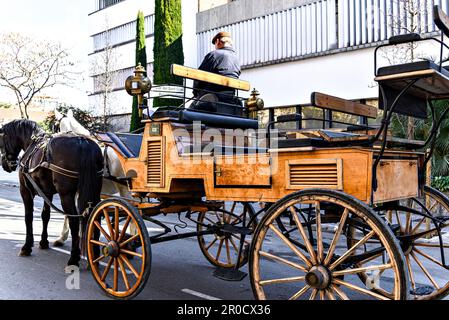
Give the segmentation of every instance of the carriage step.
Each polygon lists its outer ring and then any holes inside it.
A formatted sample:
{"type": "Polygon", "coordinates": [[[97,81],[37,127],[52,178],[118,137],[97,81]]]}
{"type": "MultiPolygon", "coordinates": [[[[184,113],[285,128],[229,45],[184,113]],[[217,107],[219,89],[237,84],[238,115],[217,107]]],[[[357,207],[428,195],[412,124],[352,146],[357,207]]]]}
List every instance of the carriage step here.
{"type": "Polygon", "coordinates": [[[422,296],[431,294],[434,290],[435,289],[431,286],[424,285],[419,287],[418,287],[414,290],[410,290],[410,293],[416,296],[422,296]]]}
{"type": "Polygon", "coordinates": [[[235,269],[221,268],[216,268],[214,272],[213,271],[213,276],[226,281],[242,281],[247,275],[247,273],[235,269]]]}

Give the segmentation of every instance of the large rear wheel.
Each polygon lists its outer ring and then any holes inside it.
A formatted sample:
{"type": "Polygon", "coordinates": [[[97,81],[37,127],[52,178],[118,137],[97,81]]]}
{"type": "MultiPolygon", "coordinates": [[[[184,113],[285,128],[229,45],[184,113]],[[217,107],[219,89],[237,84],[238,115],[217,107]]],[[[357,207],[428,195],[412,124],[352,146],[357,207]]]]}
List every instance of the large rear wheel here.
{"type": "Polygon", "coordinates": [[[266,215],[256,229],[250,252],[250,268],[251,282],[254,294],[257,299],[289,299],[330,300],[339,299],[343,300],[354,299],[406,299],[408,295],[408,278],[405,270],[404,257],[396,239],[384,221],[365,204],[342,192],[318,189],[312,189],[294,193],[282,199],[269,209],[266,215]],[[357,226],[361,237],[352,247],[347,247],[347,231],[350,226],[357,226]],[[367,281],[363,282],[358,276],[359,273],[369,274],[367,281]],[[373,292],[373,288],[380,289],[373,292]],[[292,226],[290,220],[294,221],[292,226]]]}

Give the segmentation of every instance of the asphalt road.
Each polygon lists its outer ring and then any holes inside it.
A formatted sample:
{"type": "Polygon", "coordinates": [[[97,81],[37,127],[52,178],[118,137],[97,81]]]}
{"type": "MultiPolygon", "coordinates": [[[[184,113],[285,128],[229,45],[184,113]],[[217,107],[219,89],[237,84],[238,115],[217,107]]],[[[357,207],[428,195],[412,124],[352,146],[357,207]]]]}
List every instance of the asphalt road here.
{"type": "MultiPolygon", "coordinates": [[[[43,202],[38,196],[35,201],[34,220],[34,236],[35,244],[32,255],[28,257],[19,257],[18,253],[25,240],[25,230],[23,206],[17,185],[16,173],[8,175],[0,170],[0,249],[2,253],[0,257],[0,299],[35,299],[94,300],[109,299],[96,284],[90,272],[87,268],[87,263],[84,259],[81,264],[79,288],[68,290],[66,283],[71,274],[65,272],[71,245],[70,240],[61,248],[56,248],[52,246],[46,250],[39,249],[38,245],[42,226],[40,215],[43,202]]],[[[152,245],[152,262],[150,278],[145,288],[136,299],[163,300],[254,300],[248,276],[239,282],[230,282],[219,279],[213,276],[215,268],[205,258],[199,248],[196,237],[152,245]]],[[[59,213],[52,213],[48,230],[50,243],[57,239],[62,228],[63,218],[59,213]]],[[[158,218],[169,225],[177,222],[176,214],[158,218]]],[[[438,275],[437,282],[444,283],[448,273],[438,275]]],[[[194,226],[188,226],[183,232],[195,231],[194,226]]],[[[418,284],[424,279],[424,275],[420,275],[415,280],[418,284]]],[[[351,298],[363,299],[367,296],[351,295],[351,298]]],[[[286,293],[276,292],[276,297],[283,297],[286,293]]],[[[429,269],[433,266],[429,262],[424,262],[429,269]]],[[[241,271],[248,272],[246,265],[241,271]]],[[[57,197],[54,203],[59,206],[57,197]]],[[[352,279],[348,278],[349,283],[352,279]]]]}
{"type": "MultiPolygon", "coordinates": [[[[87,268],[87,262],[83,260],[80,270],[80,288],[70,290],[66,289],[66,281],[70,274],[65,272],[65,267],[68,260],[71,243],[70,238],[62,248],[55,248],[51,246],[47,251],[39,249],[38,244],[42,228],[40,213],[43,201],[36,196],[34,215],[34,236],[35,244],[32,255],[28,257],[19,257],[18,253],[25,240],[25,229],[23,207],[17,185],[16,173],[8,175],[1,171],[0,176],[0,249],[0,272],[2,279],[0,286],[0,299],[85,299],[89,300],[108,299],[94,281],[90,272],[87,268]]],[[[214,267],[208,263],[200,251],[196,238],[190,238],[152,246],[152,260],[151,275],[145,288],[136,299],[193,300],[200,299],[252,300],[253,297],[248,276],[242,282],[229,282],[221,280],[213,276],[214,267]]],[[[50,243],[57,239],[62,228],[63,218],[60,214],[52,212],[48,230],[50,243]]],[[[58,199],[54,201],[58,206],[58,199]]]]}

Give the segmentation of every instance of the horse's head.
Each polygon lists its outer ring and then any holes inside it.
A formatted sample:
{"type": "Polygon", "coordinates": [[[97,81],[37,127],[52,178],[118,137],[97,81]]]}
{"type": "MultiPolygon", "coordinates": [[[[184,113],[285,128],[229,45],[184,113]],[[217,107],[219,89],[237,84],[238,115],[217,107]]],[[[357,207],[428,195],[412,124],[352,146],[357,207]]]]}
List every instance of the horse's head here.
{"type": "Polygon", "coordinates": [[[18,165],[18,157],[20,150],[15,142],[15,138],[9,135],[5,132],[4,127],[0,127],[0,155],[1,159],[2,167],[8,173],[12,172],[16,170],[18,165]]]}

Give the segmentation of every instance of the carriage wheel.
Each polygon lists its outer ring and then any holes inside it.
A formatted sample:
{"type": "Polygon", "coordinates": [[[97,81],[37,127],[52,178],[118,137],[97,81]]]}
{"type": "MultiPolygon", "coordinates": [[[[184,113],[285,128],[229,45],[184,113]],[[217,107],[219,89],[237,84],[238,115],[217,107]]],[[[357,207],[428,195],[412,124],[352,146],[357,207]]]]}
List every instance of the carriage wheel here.
{"type": "Polygon", "coordinates": [[[151,251],[148,232],[144,223],[136,208],[121,199],[108,199],[99,203],[93,211],[89,219],[87,230],[87,247],[88,261],[94,278],[98,285],[110,296],[115,298],[130,299],[136,296],[144,287],[149,277],[151,266],[151,251]],[[130,231],[132,224],[136,232],[130,231]]]}
{"type": "MultiPolygon", "coordinates": [[[[238,256],[241,240],[241,235],[219,231],[210,235],[200,235],[197,237],[200,248],[206,258],[212,265],[223,268],[234,268],[237,263],[238,256]]],[[[252,219],[255,214],[254,209],[250,203],[240,202],[225,202],[221,208],[216,210],[205,212],[200,212],[198,218],[197,231],[200,232],[207,230],[210,226],[221,226],[228,224],[237,227],[249,227],[253,232],[257,224],[256,220],[252,219]]],[[[243,253],[241,256],[238,267],[245,265],[248,259],[248,252],[251,241],[251,235],[246,235],[244,240],[243,253]]]]}
{"type": "Polygon", "coordinates": [[[406,299],[408,291],[408,280],[402,252],[392,232],[382,220],[368,207],[358,200],[341,192],[321,189],[311,189],[294,193],[282,199],[269,209],[266,215],[257,227],[250,252],[250,271],[253,293],[257,299],[319,299],[323,300],[328,299],[406,299]],[[346,231],[351,224],[360,225],[367,233],[350,248],[346,247],[346,231]],[[373,277],[366,282],[361,282],[357,274],[363,272],[377,274],[383,271],[383,277],[373,277]],[[372,287],[381,288],[385,294],[373,292],[372,287]],[[294,222],[292,227],[289,222],[291,218],[294,222]],[[371,243],[373,239],[377,240],[373,246],[371,243]],[[389,260],[385,261],[381,257],[385,257],[389,260]]]}
{"type": "MultiPolygon", "coordinates": [[[[392,210],[382,212],[391,225],[399,241],[405,256],[407,269],[411,284],[411,293],[413,299],[420,300],[443,299],[449,292],[449,272],[442,263],[439,238],[435,226],[431,220],[415,213],[404,209],[400,211],[392,210]]],[[[405,201],[400,202],[405,207],[410,207],[414,210],[425,213],[425,210],[416,202],[419,201],[428,209],[432,216],[439,219],[443,241],[443,253],[445,257],[445,263],[449,265],[449,198],[432,187],[424,186],[424,195],[421,199],[411,200],[411,205],[405,201]]],[[[362,279],[367,275],[361,274],[362,279]]]]}

